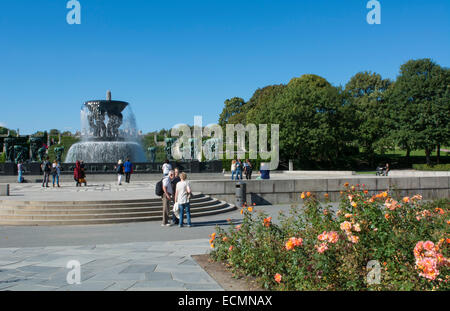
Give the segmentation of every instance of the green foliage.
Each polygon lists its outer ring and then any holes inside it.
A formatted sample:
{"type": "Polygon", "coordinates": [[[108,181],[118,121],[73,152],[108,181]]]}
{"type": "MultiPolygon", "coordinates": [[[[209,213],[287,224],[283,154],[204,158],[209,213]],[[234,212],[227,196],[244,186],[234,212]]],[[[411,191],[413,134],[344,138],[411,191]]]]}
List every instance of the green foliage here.
{"type": "Polygon", "coordinates": [[[243,206],[241,212],[244,216],[242,223],[236,227],[229,219],[230,226],[227,231],[218,227],[211,237],[210,242],[213,249],[210,256],[213,260],[223,262],[238,276],[242,275],[255,277],[263,287],[272,290],[446,290],[450,289],[448,282],[449,272],[448,257],[450,253],[448,241],[448,216],[450,203],[448,199],[431,202],[422,202],[419,195],[409,198],[396,198],[394,193],[383,192],[372,196],[362,187],[349,185],[342,191],[341,201],[336,213],[328,203],[321,204],[313,193],[302,193],[301,197],[305,200],[302,208],[293,205],[289,215],[280,214],[278,225],[273,223],[271,218],[263,213],[254,214],[253,207],[243,206]],[[366,268],[371,260],[378,260],[381,277],[380,284],[369,284],[366,279],[370,271],[366,268]],[[420,254],[436,261],[436,266],[427,271],[415,264],[421,262],[420,254]],[[420,251],[421,242],[426,242],[429,252],[420,251]]]}
{"type": "Polygon", "coordinates": [[[389,97],[391,110],[391,117],[395,130],[392,135],[398,142],[402,146],[408,150],[421,149],[425,149],[428,164],[431,151],[437,145],[444,145],[449,143],[450,137],[450,95],[449,91],[450,81],[450,70],[447,68],[443,68],[429,59],[420,59],[418,60],[411,60],[402,65],[400,69],[400,74],[396,81],[389,97]]]}
{"type": "Polygon", "coordinates": [[[244,100],[238,97],[233,97],[235,98],[225,100],[225,106],[219,118],[219,125],[224,127],[227,123],[234,124],[239,124],[237,123],[245,124],[245,114],[243,108],[246,104],[244,100]]]}
{"type": "Polygon", "coordinates": [[[450,171],[450,164],[439,164],[435,165],[419,164],[413,164],[413,169],[425,171],[450,171]]]}
{"type": "Polygon", "coordinates": [[[2,152],[1,154],[0,152],[0,163],[5,163],[6,159],[6,154],[2,152]]]}
{"type": "Polygon", "coordinates": [[[76,143],[79,142],[79,139],[71,136],[62,136],[61,139],[61,144],[56,144],[52,146],[49,147],[48,153],[50,160],[50,161],[54,161],[56,158],[54,150],[55,148],[63,146],[64,147],[64,151],[62,157],[62,161],[64,161],[67,154],[71,146],[76,143]]]}

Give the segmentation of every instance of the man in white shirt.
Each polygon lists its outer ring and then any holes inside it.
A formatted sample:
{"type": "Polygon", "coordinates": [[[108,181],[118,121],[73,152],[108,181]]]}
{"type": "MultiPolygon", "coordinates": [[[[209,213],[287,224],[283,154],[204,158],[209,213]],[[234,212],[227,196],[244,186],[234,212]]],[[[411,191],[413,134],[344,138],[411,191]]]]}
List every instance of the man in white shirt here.
{"type": "Polygon", "coordinates": [[[166,159],[162,167],[163,174],[164,176],[168,176],[169,172],[173,169],[172,168],[171,164],[170,164],[168,159],[166,159]]]}
{"type": "Polygon", "coordinates": [[[163,211],[162,226],[170,226],[169,219],[169,215],[170,201],[172,200],[174,192],[172,186],[171,182],[174,178],[174,171],[170,170],[167,177],[164,178],[162,182],[162,187],[164,192],[162,198],[163,207],[163,211]]]}

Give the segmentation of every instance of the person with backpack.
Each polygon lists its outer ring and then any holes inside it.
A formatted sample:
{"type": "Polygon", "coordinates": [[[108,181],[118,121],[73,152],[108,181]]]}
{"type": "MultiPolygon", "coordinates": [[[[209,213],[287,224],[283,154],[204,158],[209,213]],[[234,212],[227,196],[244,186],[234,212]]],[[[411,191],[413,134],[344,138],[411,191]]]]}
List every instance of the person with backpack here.
{"type": "Polygon", "coordinates": [[[243,167],[242,163],[240,159],[238,159],[236,163],[236,180],[240,179],[241,181],[243,178],[243,172],[242,174],[243,167]]]}
{"type": "Polygon", "coordinates": [[[44,184],[46,188],[50,187],[48,186],[51,170],[52,167],[48,156],[47,156],[41,166],[43,173],[43,180],[42,187],[44,187],[44,184]]]}
{"type": "Polygon", "coordinates": [[[163,213],[162,222],[161,226],[172,226],[169,222],[169,213],[170,203],[173,197],[174,192],[172,186],[171,182],[174,178],[174,172],[173,170],[169,171],[169,172],[168,176],[164,177],[162,181],[161,180],[162,190],[162,197],[161,195],[163,206],[163,213]]]}
{"type": "Polygon", "coordinates": [[[119,160],[117,166],[115,166],[116,171],[118,175],[118,184],[119,186],[122,185],[122,180],[124,173],[124,165],[122,161],[123,160],[119,160]]]}
{"type": "Polygon", "coordinates": [[[167,158],[162,166],[162,170],[163,174],[165,177],[168,176],[169,173],[172,169],[172,167],[168,159],[167,158]]]}

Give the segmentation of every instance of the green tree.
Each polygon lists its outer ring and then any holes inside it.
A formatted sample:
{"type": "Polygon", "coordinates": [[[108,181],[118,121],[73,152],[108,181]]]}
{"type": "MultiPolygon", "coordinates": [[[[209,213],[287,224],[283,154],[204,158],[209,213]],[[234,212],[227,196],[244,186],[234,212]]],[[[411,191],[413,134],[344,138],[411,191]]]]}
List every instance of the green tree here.
{"type": "Polygon", "coordinates": [[[420,148],[425,150],[427,164],[431,164],[431,153],[434,148],[449,142],[450,129],[449,125],[450,98],[449,94],[450,76],[449,68],[443,68],[430,59],[420,59],[418,60],[410,60],[401,66],[399,75],[390,96],[390,100],[392,108],[391,118],[395,121],[396,128],[395,135],[398,140],[409,145],[411,149],[416,149],[420,148]]]}
{"type": "Polygon", "coordinates": [[[389,136],[389,129],[387,125],[388,108],[386,104],[385,92],[391,84],[391,81],[387,79],[382,79],[381,75],[367,71],[358,73],[352,77],[345,87],[345,91],[348,95],[348,99],[353,110],[353,116],[355,123],[356,140],[358,144],[369,157],[372,167],[375,154],[375,149],[378,147],[383,150],[389,136]]]}
{"type": "Polygon", "coordinates": [[[234,124],[245,124],[245,112],[244,107],[246,103],[242,98],[237,97],[233,97],[233,98],[225,100],[224,104],[225,106],[222,112],[219,117],[219,126],[225,127],[227,123],[234,124]]]}

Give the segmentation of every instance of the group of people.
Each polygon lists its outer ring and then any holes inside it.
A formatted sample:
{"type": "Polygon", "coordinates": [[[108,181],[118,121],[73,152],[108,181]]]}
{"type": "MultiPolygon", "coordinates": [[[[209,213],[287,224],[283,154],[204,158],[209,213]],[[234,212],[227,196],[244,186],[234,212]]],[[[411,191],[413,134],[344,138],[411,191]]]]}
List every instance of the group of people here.
{"type": "Polygon", "coordinates": [[[192,226],[190,210],[190,200],[192,197],[192,192],[190,184],[187,180],[187,174],[183,172],[180,172],[178,168],[172,169],[172,167],[168,160],[166,160],[162,167],[163,174],[162,185],[162,191],[163,217],[161,226],[167,226],[178,225],[180,228],[184,226],[184,214],[186,214],[187,226],[190,227],[192,226]],[[171,202],[173,205],[173,211],[172,220],[169,219],[169,210],[171,202]]]}
{"type": "Polygon", "coordinates": [[[115,166],[115,169],[118,175],[118,186],[122,185],[123,176],[125,176],[125,181],[126,183],[130,183],[131,177],[132,172],[133,174],[133,165],[128,157],[124,163],[122,160],[119,160],[117,166],[115,166]]]}
{"type": "Polygon", "coordinates": [[[231,179],[234,180],[242,180],[243,178],[243,174],[245,174],[247,180],[251,180],[253,168],[251,163],[249,159],[248,160],[247,158],[245,162],[243,162],[239,159],[237,160],[233,160],[231,164],[231,172],[232,174],[231,179]]]}
{"type": "Polygon", "coordinates": [[[47,156],[41,165],[41,168],[43,172],[43,178],[42,187],[49,187],[48,183],[49,185],[50,176],[52,176],[52,182],[54,188],[55,186],[60,187],[61,166],[60,165],[56,160],[52,162],[50,161],[48,156],[47,156]]]}

